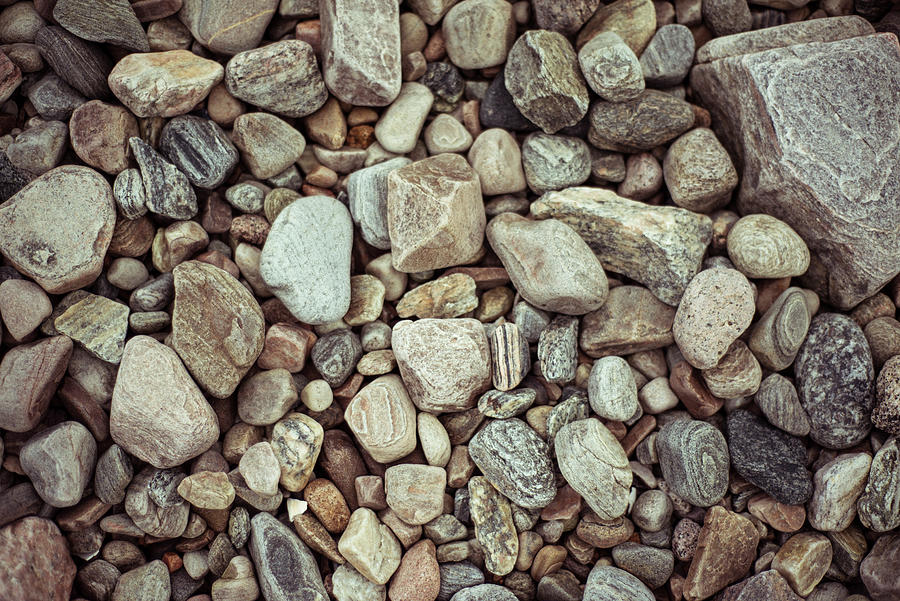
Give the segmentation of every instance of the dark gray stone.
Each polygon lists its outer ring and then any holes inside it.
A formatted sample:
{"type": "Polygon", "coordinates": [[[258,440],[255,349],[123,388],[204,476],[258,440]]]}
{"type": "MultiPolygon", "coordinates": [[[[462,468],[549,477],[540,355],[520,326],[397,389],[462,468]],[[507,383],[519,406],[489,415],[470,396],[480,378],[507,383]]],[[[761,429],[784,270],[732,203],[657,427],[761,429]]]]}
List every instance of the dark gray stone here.
{"type": "Polygon", "coordinates": [[[348,329],[339,329],[328,333],[318,339],[311,349],[310,356],[314,365],[324,380],[334,388],[341,386],[354,371],[357,363],[363,354],[361,343],[357,334],[348,329]]]}
{"type": "Polygon", "coordinates": [[[900,560],[900,534],[883,534],[875,543],[870,552],[860,565],[860,577],[873,601],[893,601],[900,598],[900,571],[896,568],[900,560]]]}
{"type": "Polygon", "coordinates": [[[581,601],[583,594],[579,580],[570,572],[566,570],[561,570],[542,577],[538,583],[536,591],[539,599],[543,601],[581,601]]]}
{"type": "Polygon", "coordinates": [[[504,71],[501,71],[490,84],[481,101],[479,111],[479,118],[482,125],[485,129],[498,128],[515,131],[532,131],[537,129],[535,125],[525,118],[514,103],[512,97],[506,88],[504,71]]]}
{"type": "Polygon", "coordinates": [[[196,195],[186,175],[166,160],[148,144],[139,138],[133,136],[128,142],[140,170],[145,194],[145,204],[149,211],[172,219],[181,220],[191,219],[198,213],[198,207],[196,195]]]}
{"type": "Polygon", "coordinates": [[[204,585],[204,579],[192,579],[183,568],[170,575],[171,591],[171,601],[186,601],[204,585]]]}
{"type": "Polygon", "coordinates": [[[149,52],[150,48],[145,31],[128,0],[58,0],[53,9],[53,17],[63,27],[80,38],[95,42],[112,44],[137,52],[149,52]]]}
{"type": "Polygon", "coordinates": [[[187,475],[177,467],[168,469],[156,470],[153,474],[148,483],[148,492],[151,500],[159,506],[163,508],[174,507],[184,503],[184,500],[178,492],[177,488],[181,482],[187,475]]]}
{"type": "Polygon", "coordinates": [[[129,305],[133,312],[150,312],[163,310],[174,298],[174,277],[172,273],[166,273],[147,282],[134,290],[131,295],[129,301],[129,305]]]}
{"type": "Polygon", "coordinates": [[[660,467],[663,477],[677,495],[694,505],[708,507],[718,502],[727,493],[729,470],[729,448],[722,433],[711,424],[699,420],[681,419],[665,424],[660,430],[657,437],[656,444],[660,467]]]}
{"type": "Polygon", "coordinates": [[[209,552],[207,558],[210,572],[216,576],[221,577],[230,562],[237,554],[237,552],[227,534],[223,533],[219,533],[210,545],[209,552]]]}
{"type": "Polygon", "coordinates": [[[704,0],[702,4],[702,14],[704,23],[713,33],[715,37],[725,36],[747,31],[752,27],[752,17],[747,0],[704,0]]]}
{"type": "Polygon", "coordinates": [[[5,152],[0,152],[0,202],[4,202],[14,195],[28,183],[29,179],[27,175],[12,164],[9,160],[5,152]]]}
{"type": "Polygon", "coordinates": [[[557,316],[541,332],[538,340],[537,355],[543,377],[549,382],[559,384],[565,384],[574,380],[578,361],[578,342],[579,318],[572,316],[557,316]]]}
{"type": "Polygon", "coordinates": [[[680,24],[669,24],[659,28],[640,57],[640,62],[645,81],[650,86],[662,88],[672,87],[681,83],[687,75],[692,64],[695,50],[695,40],[689,28],[680,24]]]}
{"type": "Polygon", "coordinates": [[[80,568],[76,576],[76,586],[84,596],[97,601],[107,601],[111,598],[112,594],[121,575],[120,571],[112,564],[102,559],[97,559],[80,568]]]}
{"type": "Polygon", "coordinates": [[[47,26],[38,31],[34,42],[40,49],[41,54],[45,61],[60,78],[89,99],[104,98],[112,95],[106,81],[113,66],[111,60],[99,45],[86,42],[58,26],[47,26]]]}
{"type": "Polygon", "coordinates": [[[103,503],[116,504],[124,501],[127,488],[133,476],[133,469],[131,461],[126,452],[118,444],[113,444],[99,457],[94,474],[94,493],[103,503]]]}
{"type": "Polygon", "coordinates": [[[445,113],[447,109],[451,110],[461,98],[464,91],[464,82],[456,66],[448,62],[430,62],[427,67],[425,73],[417,82],[429,88],[434,95],[437,109],[445,113]]]}
{"type": "Polygon", "coordinates": [[[173,117],[162,130],[160,140],[160,149],[163,155],[184,173],[192,185],[211,190],[221,185],[238,163],[239,153],[221,127],[211,120],[189,115],[173,117]]]}
{"type": "Polygon", "coordinates": [[[86,102],[86,98],[55,74],[50,72],[28,88],[27,96],[38,113],[43,119],[68,121],[74,110],[86,102]]]}

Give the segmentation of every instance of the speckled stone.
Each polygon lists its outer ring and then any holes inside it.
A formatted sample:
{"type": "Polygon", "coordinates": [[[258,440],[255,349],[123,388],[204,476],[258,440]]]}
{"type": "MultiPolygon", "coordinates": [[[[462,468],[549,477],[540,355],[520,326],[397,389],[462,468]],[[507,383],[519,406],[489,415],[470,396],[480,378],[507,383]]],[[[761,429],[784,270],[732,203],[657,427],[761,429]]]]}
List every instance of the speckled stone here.
{"type": "Polygon", "coordinates": [[[857,504],[860,522],[866,527],[878,532],[886,532],[900,526],[900,440],[893,436],[885,442],[872,459],[867,481],[857,504]]]}
{"type": "Polygon", "coordinates": [[[635,576],[617,567],[603,565],[598,563],[591,570],[585,583],[584,596],[584,601],[622,601],[626,599],[630,601],[651,601],[655,599],[650,589],[635,576]]]}
{"type": "Polygon", "coordinates": [[[620,286],[611,289],[606,302],[599,310],[588,314],[582,319],[580,342],[581,349],[591,357],[600,357],[610,355],[623,355],[665,347],[673,342],[672,327],[675,313],[675,309],[660,301],[646,288],[635,286],[620,286]]]}
{"type": "Polygon", "coordinates": [[[276,423],[272,430],[270,443],[281,468],[280,485],[289,491],[296,492],[303,490],[311,477],[315,464],[323,445],[324,433],[322,426],[308,415],[292,412],[276,423]]]}
{"type": "Polygon", "coordinates": [[[298,595],[306,601],[327,601],[328,597],[315,558],[301,540],[286,526],[269,514],[262,512],[254,516],[251,522],[251,532],[249,548],[264,597],[268,601],[289,601],[298,595]]]}
{"type": "Polygon", "coordinates": [[[663,25],[658,29],[640,57],[640,63],[645,81],[651,86],[659,88],[665,88],[677,85],[683,81],[689,72],[694,57],[695,41],[690,29],[682,23],[663,25]]]}
{"type": "Polygon", "coordinates": [[[595,36],[578,51],[579,64],[588,84],[602,99],[612,102],[629,101],[639,96],[646,89],[640,62],[635,54],[616,32],[608,31],[595,36]]]}
{"type": "Polygon", "coordinates": [[[632,417],[638,409],[638,391],[631,368],[625,360],[620,357],[611,356],[599,359],[595,361],[590,373],[588,384],[588,395],[591,407],[601,418],[617,421],[625,421],[632,417]]]}
{"type": "Polygon", "coordinates": [[[636,576],[650,588],[655,589],[664,585],[671,577],[675,561],[672,551],[632,542],[625,542],[613,548],[611,553],[616,566],[636,576]]]}
{"type": "Polygon", "coordinates": [[[591,176],[591,158],[589,146],[580,138],[571,136],[553,135],[536,132],[527,136],[521,145],[522,163],[527,184],[534,193],[539,194],[552,190],[558,190],[582,184],[591,176]]]}
{"type": "Polygon", "coordinates": [[[178,537],[185,531],[189,519],[190,507],[176,492],[177,485],[185,474],[176,470],[158,470],[146,465],[132,480],[127,491],[125,501],[125,511],[130,519],[129,526],[152,536],[167,537],[178,537]]]}
{"type": "Polygon", "coordinates": [[[500,576],[508,574],[513,570],[519,549],[519,543],[509,501],[483,476],[475,476],[469,480],[468,489],[470,496],[469,505],[477,539],[484,553],[485,568],[488,572],[500,576]]]}
{"type": "MultiPolygon", "coordinates": [[[[698,127],[683,134],[670,145],[663,162],[663,176],[672,200],[676,205],[697,212],[706,213],[722,207],[728,203],[731,197],[731,193],[738,184],[738,175],[725,148],[720,143],[713,131],[707,128],[698,127]]],[[[748,277],[762,277],[745,272],[748,277]]]]}
{"type": "Polygon", "coordinates": [[[651,149],[675,138],[691,128],[694,122],[693,111],[688,103],[676,97],[657,90],[645,90],[637,98],[624,102],[614,102],[600,101],[594,104],[589,113],[590,125],[588,140],[592,145],[600,149],[624,152],[634,152],[651,149]]]}
{"type": "Polygon", "coordinates": [[[708,507],[718,502],[727,493],[729,468],[729,449],[723,435],[711,424],[697,420],[682,419],[668,423],[661,428],[656,440],[656,448],[663,477],[677,495],[692,504],[702,507],[708,507]]]}
{"type": "Polygon", "coordinates": [[[386,590],[384,585],[376,584],[368,579],[347,563],[338,566],[332,575],[332,584],[334,597],[338,601],[386,601],[386,590]]]}
{"type": "Polygon", "coordinates": [[[351,375],[362,355],[361,343],[357,334],[349,329],[339,329],[328,333],[318,339],[312,348],[310,355],[313,364],[322,376],[323,379],[333,387],[340,387],[351,375]]]}
{"type": "Polygon", "coordinates": [[[444,491],[447,485],[446,471],[441,467],[408,463],[390,466],[385,472],[384,485],[387,505],[406,524],[417,526],[424,524],[441,515],[443,509],[444,491]]]}
{"type": "Polygon", "coordinates": [[[166,160],[148,144],[138,137],[131,137],[128,142],[140,170],[144,191],[144,203],[149,211],[176,220],[187,220],[195,216],[199,210],[196,195],[186,175],[171,163],[166,160]]]}
{"type": "Polygon", "coordinates": [[[872,422],[877,428],[893,434],[900,434],[900,357],[894,356],[886,361],[880,371],[876,383],[876,404],[871,416],[872,422]]]}

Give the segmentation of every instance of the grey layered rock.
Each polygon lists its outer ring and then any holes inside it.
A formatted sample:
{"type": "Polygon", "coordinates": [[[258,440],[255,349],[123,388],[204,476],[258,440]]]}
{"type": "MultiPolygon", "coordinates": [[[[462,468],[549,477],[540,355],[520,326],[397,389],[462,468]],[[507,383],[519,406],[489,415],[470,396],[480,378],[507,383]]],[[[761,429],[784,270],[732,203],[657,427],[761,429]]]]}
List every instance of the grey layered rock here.
{"type": "Polygon", "coordinates": [[[171,163],[167,161],[148,144],[138,137],[132,137],[128,142],[140,170],[144,188],[145,204],[149,211],[176,220],[189,220],[198,213],[198,207],[196,195],[186,175],[171,163]]]}
{"type": "Polygon", "coordinates": [[[588,141],[597,148],[607,150],[630,152],[649,150],[673,139],[688,130],[694,124],[694,115],[690,105],[677,97],[655,90],[646,90],[635,99],[623,102],[613,102],[599,101],[591,108],[588,141]]]}
{"type": "Polygon", "coordinates": [[[584,596],[584,601],[622,601],[626,599],[630,601],[651,601],[655,599],[652,592],[636,577],[622,569],[616,567],[597,564],[590,572],[585,585],[584,596]]]}
{"type": "Polygon", "coordinates": [[[340,319],[350,307],[350,255],[352,240],[352,223],[349,212],[343,204],[332,198],[324,196],[312,196],[298,199],[281,211],[272,226],[263,248],[260,260],[260,274],[266,284],[296,318],[304,323],[321,324],[340,319]]]}
{"type": "Polygon", "coordinates": [[[631,100],[639,96],[645,90],[645,83],[640,62],[635,54],[616,32],[606,30],[593,38],[578,51],[579,64],[589,86],[603,99],[612,102],[621,102],[631,100]]]}
{"type": "Polygon", "coordinates": [[[66,421],[51,427],[28,439],[19,454],[19,461],[26,476],[31,479],[36,491],[45,502],[54,507],[61,508],[76,505],[81,499],[86,486],[89,482],[96,456],[96,442],[88,429],[78,422],[66,421]]]}
{"type": "Polygon", "coordinates": [[[809,419],[799,400],[799,396],[793,383],[781,374],[774,373],[763,379],[755,396],[755,401],[771,424],[788,433],[797,436],[806,436],[810,429],[809,419]]]}
{"type": "Polygon", "coordinates": [[[557,435],[564,426],[573,422],[586,419],[590,413],[590,405],[586,394],[580,390],[576,390],[564,400],[558,403],[552,408],[546,421],[547,440],[552,449],[557,435]]]}
{"type": "Polygon", "coordinates": [[[368,244],[385,251],[391,248],[387,217],[388,176],[391,172],[413,162],[405,157],[398,157],[352,172],[347,180],[348,204],[354,223],[359,226],[363,238],[368,244]]]}
{"type": "MultiPolygon", "coordinates": [[[[802,44],[728,57],[699,65],[691,74],[691,85],[704,105],[710,109],[720,137],[738,158],[743,176],[737,202],[741,213],[766,213],[786,222],[804,239],[813,255],[810,276],[816,287],[838,308],[847,309],[876,292],[900,270],[900,257],[894,251],[900,241],[900,216],[888,209],[900,186],[897,146],[896,124],[900,109],[900,52],[886,36],[870,35],[828,42],[835,27],[823,24],[815,43],[802,44]],[[825,176],[820,173],[822,163],[831,166],[825,176]],[[871,112],[859,113],[864,105],[871,112]],[[843,182],[854,181],[849,188],[843,182]]],[[[765,48],[773,38],[791,39],[787,30],[775,33],[765,29],[758,41],[765,48]]],[[[750,34],[743,34],[751,47],[750,34]]]]}
{"type": "Polygon", "coordinates": [[[229,55],[258,46],[267,27],[272,19],[279,4],[278,0],[183,0],[183,5],[178,15],[181,22],[188,27],[197,41],[216,53],[229,55]]]}
{"type": "Polygon", "coordinates": [[[225,69],[225,83],[228,90],[235,97],[263,109],[290,117],[304,117],[318,110],[329,97],[312,48],[306,41],[288,39],[236,54],[228,62],[225,69]]]}
{"type": "Polygon", "coordinates": [[[763,366],[775,371],[786,369],[793,363],[801,346],[807,335],[811,318],[806,301],[806,295],[800,288],[790,287],[778,297],[750,331],[748,345],[763,366]]]}
{"type": "Polygon", "coordinates": [[[565,384],[575,379],[578,361],[578,336],[579,322],[576,317],[568,316],[557,316],[540,333],[537,349],[537,355],[543,377],[549,382],[557,384],[565,384]]]}
{"type": "Polygon", "coordinates": [[[569,35],[577,32],[598,8],[601,3],[600,0],[571,0],[562,3],[551,0],[535,0],[532,4],[532,8],[537,23],[540,28],[558,32],[569,35]]]}
{"type": "Polygon", "coordinates": [[[348,328],[333,331],[324,335],[316,341],[310,352],[310,358],[316,368],[325,380],[333,387],[338,387],[343,384],[354,370],[363,353],[361,342],[357,334],[348,328]]]}
{"type": "Polygon", "coordinates": [[[59,26],[47,26],[38,31],[33,42],[40,48],[42,58],[61,79],[89,99],[104,98],[110,95],[107,78],[112,68],[112,62],[101,46],[82,40],[59,26]]]}
{"type": "Polygon", "coordinates": [[[522,163],[526,180],[530,189],[537,194],[579,185],[585,182],[591,175],[591,159],[589,147],[582,139],[570,136],[550,135],[538,132],[529,135],[523,142],[521,151],[522,163]]]}
{"type": "Polygon", "coordinates": [[[118,444],[112,444],[98,459],[93,479],[94,493],[102,502],[112,505],[122,502],[125,498],[126,490],[133,476],[133,468],[130,458],[118,444]]]}
{"type": "Polygon", "coordinates": [[[150,50],[146,34],[128,0],[97,0],[87,3],[76,0],[58,0],[53,8],[53,18],[63,27],[80,38],[94,42],[109,43],[138,52],[146,52],[150,50]]]}
{"type": "Polygon", "coordinates": [[[727,493],[729,468],[729,448],[722,433],[709,423],[697,420],[682,419],[668,423],[661,428],[656,439],[656,445],[662,476],[678,496],[694,505],[708,507],[718,502],[727,493]]]}
{"type": "Polygon", "coordinates": [[[440,591],[438,597],[438,601],[450,601],[454,594],[459,591],[477,587],[478,585],[483,584],[485,579],[484,574],[477,566],[468,561],[440,563],[440,591]]]}
{"type": "Polygon", "coordinates": [[[814,441],[828,448],[840,449],[850,447],[865,439],[871,428],[870,416],[874,403],[873,387],[874,369],[868,343],[860,327],[847,316],[835,313],[822,313],[813,319],[806,339],[799,351],[794,366],[800,400],[810,419],[810,435],[814,441]]]}
{"type": "Polygon", "coordinates": [[[504,495],[519,506],[527,508],[543,508],[552,501],[556,493],[555,485],[552,475],[553,467],[548,446],[526,423],[518,419],[493,420],[469,441],[468,451],[471,458],[488,480],[504,495]]]}
{"type": "Polygon", "coordinates": [[[513,570],[519,549],[519,543],[509,501],[483,476],[475,476],[468,481],[468,489],[470,497],[469,504],[476,537],[484,554],[485,568],[488,572],[500,576],[506,575],[513,570]]]}
{"type": "Polygon", "coordinates": [[[730,413],[727,423],[729,447],[733,467],[745,479],[768,493],[778,501],[788,505],[802,504],[809,500],[813,489],[811,475],[806,468],[806,450],[801,440],[776,429],[746,410],[740,410],[730,413]]]}
{"type": "Polygon", "coordinates": [[[136,475],[128,487],[125,499],[125,511],[137,527],[152,536],[171,538],[180,536],[187,527],[191,506],[178,496],[175,490],[180,479],[174,476],[184,477],[183,473],[172,470],[158,470],[148,465],[136,475]]]}
{"type": "Polygon", "coordinates": [[[900,526],[900,440],[893,436],[879,449],[872,460],[864,490],[858,501],[857,507],[860,520],[864,526],[878,532],[886,532],[900,526]]]}
{"type": "Polygon", "coordinates": [[[287,527],[270,514],[262,512],[254,516],[251,522],[251,532],[249,547],[263,595],[267,601],[287,601],[299,598],[305,601],[327,601],[328,597],[314,556],[302,541],[287,527]]]}
{"type": "Polygon", "coordinates": [[[591,508],[604,520],[612,520],[624,515],[628,505],[628,495],[632,480],[632,473],[624,450],[609,430],[596,418],[577,420],[564,426],[555,437],[555,451],[560,470],[568,483],[580,494],[591,508]]]}
{"type": "Polygon", "coordinates": [[[126,168],[117,175],[113,185],[113,193],[117,207],[126,219],[135,220],[147,213],[145,192],[140,170],[135,168],[126,168]]]}
{"type": "Polygon", "coordinates": [[[695,40],[689,28],[681,24],[668,24],[659,28],[640,57],[640,64],[645,81],[649,85],[660,88],[672,87],[682,82],[687,75],[693,62],[695,47],[695,40]]]}
{"type": "Polygon", "coordinates": [[[320,13],[324,80],[330,91],[339,99],[350,104],[364,106],[384,106],[390,104],[400,92],[401,82],[400,31],[398,4],[392,0],[368,0],[362,3],[355,0],[324,0],[320,5],[320,13]]]}
{"type": "Polygon", "coordinates": [[[85,103],[88,100],[54,73],[48,73],[29,87],[26,93],[28,98],[40,116],[45,119],[68,120],[75,109],[85,103]]]}
{"type": "Polygon", "coordinates": [[[174,117],[162,129],[159,146],[162,154],[178,168],[194,186],[205,189],[214,189],[221,185],[237,164],[239,159],[238,151],[218,124],[211,120],[188,115],[174,117]]]}
{"type": "Polygon", "coordinates": [[[625,421],[632,417],[638,409],[638,391],[631,368],[625,360],[620,357],[611,356],[599,359],[595,361],[590,373],[588,384],[588,394],[591,407],[600,417],[616,421],[625,421]]]}
{"type": "Polygon", "coordinates": [[[620,197],[611,191],[599,188],[577,187],[545,194],[531,205],[531,214],[538,219],[555,218],[570,226],[584,238],[606,269],[625,275],[645,285],[664,303],[676,306],[689,282],[700,269],[702,258],[712,237],[712,223],[709,218],[680,208],[652,206],[620,197]]]}
{"type": "Polygon", "coordinates": [[[547,133],[555,133],[565,127],[578,123],[587,112],[589,100],[587,88],[579,68],[576,54],[568,40],[559,33],[542,30],[531,30],[522,35],[510,50],[505,68],[505,86],[512,98],[515,105],[524,116],[547,133]]]}

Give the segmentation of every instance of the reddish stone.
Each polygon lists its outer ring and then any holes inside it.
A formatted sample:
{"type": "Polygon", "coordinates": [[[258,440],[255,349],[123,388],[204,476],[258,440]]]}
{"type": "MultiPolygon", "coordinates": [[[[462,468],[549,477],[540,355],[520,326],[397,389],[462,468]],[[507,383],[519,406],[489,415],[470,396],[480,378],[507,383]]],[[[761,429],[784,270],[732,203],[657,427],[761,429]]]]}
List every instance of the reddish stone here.
{"type": "Polygon", "coordinates": [[[65,374],[73,346],[71,339],[65,336],[57,336],[32,343],[20,345],[8,351],[0,363],[0,428],[16,432],[26,432],[35,427],[44,415],[58,384],[65,374]]]}
{"type": "Polygon", "coordinates": [[[27,517],[0,529],[0,598],[19,601],[69,601],[76,568],[70,556],[66,541],[55,524],[48,520],[36,517],[27,517]]]}
{"type": "Polygon", "coordinates": [[[432,541],[425,539],[415,544],[406,552],[402,558],[399,566],[392,578],[388,593],[389,601],[435,601],[440,591],[440,572],[438,563],[435,556],[435,546],[432,541]]]}
{"type": "Polygon", "coordinates": [[[181,9],[183,3],[182,0],[138,0],[131,3],[131,7],[140,21],[143,22],[155,21],[175,14],[181,9]]]}
{"type": "Polygon", "coordinates": [[[22,82],[22,73],[18,66],[4,53],[0,51],[0,102],[4,102],[9,98],[22,82]]]}

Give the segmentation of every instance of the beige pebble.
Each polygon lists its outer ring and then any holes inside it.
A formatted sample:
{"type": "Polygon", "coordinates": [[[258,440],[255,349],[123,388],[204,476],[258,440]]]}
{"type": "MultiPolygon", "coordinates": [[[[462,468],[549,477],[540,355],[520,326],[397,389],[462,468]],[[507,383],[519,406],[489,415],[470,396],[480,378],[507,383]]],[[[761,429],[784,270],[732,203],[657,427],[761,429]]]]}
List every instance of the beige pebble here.
{"type": "Polygon", "coordinates": [[[451,457],[451,444],[446,430],[437,417],[429,413],[420,412],[417,417],[417,430],[421,446],[426,459],[431,466],[446,467],[451,457]]]}
{"type": "Polygon", "coordinates": [[[347,407],[344,416],[347,423],[360,445],[378,462],[387,463],[397,460],[412,452],[416,445],[416,412],[405,386],[399,376],[393,374],[379,377],[361,389],[347,407]]]}
{"type": "Polygon", "coordinates": [[[521,158],[521,151],[515,139],[508,131],[498,128],[492,128],[481,133],[472,144],[467,156],[468,160],[472,167],[479,175],[482,193],[489,196],[519,192],[525,190],[527,186],[521,158]]]}
{"type": "Polygon", "coordinates": [[[133,290],[145,282],[149,279],[149,273],[145,265],[140,261],[136,259],[128,257],[118,257],[111,262],[107,272],[107,280],[115,286],[123,290],[129,291],[133,290]]]}
{"type": "Polygon", "coordinates": [[[413,525],[423,525],[440,515],[443,511],[444,491],[447,479],[446,472],[443,468],[431,465],[411,464],[400,464],[388,468],[385,473],[384,482],[387,504],[405,523],[413,525]]]}
{"type": "Polygon", "coordinates": [[[727,245],[729,257],[737,269],[750,278],[777,278],[803,275],[810,263],[810,253],[804,241],[790,226],[774,217],[763,214],[754,214],[743,217],[735,223],[728,234],[727,245]]]}
{"type": "Polygon", "coordinates": [[[14,339],[20,341],[24,339],[38,328],[44,320],[50,316],[53,309],[49,298],[42,288],[33,282],[22,279],[8,279],[0,284],[0,312],[7,330],[14,339]]]}
{"type": "Polygon", "coordinates": [[[332,389],[325,380],[317,379],[309,382],[302,390],[300,394],[300,399],[309,410],[315,412],[320,412],[325,410],[330,407],[333,401],[333,396],[332,389]]]}

